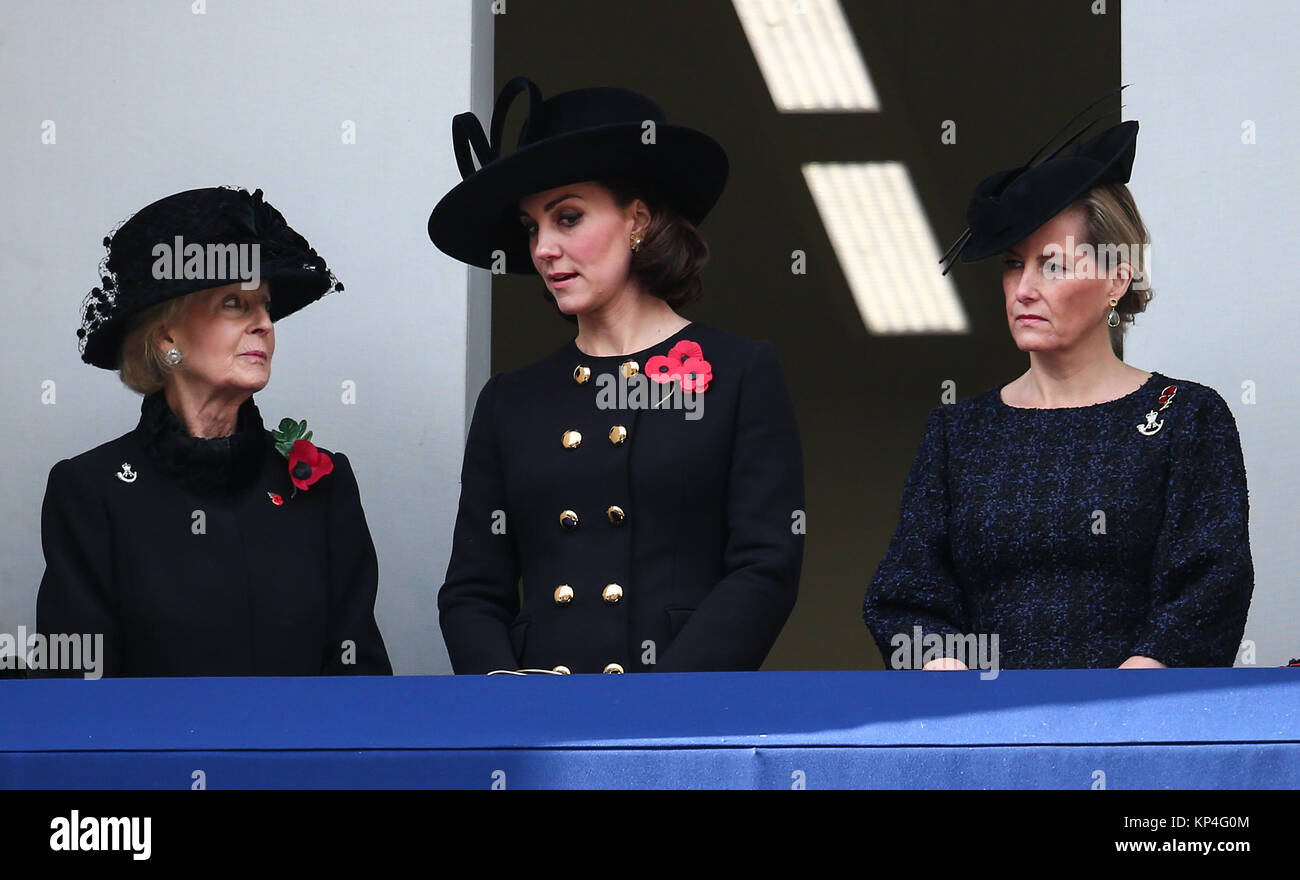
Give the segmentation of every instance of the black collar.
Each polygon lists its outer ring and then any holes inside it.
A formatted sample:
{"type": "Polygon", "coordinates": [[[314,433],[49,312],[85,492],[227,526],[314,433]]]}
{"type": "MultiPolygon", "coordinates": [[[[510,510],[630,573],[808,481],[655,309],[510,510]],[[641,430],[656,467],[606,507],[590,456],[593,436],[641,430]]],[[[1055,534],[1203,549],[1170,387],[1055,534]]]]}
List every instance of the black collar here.
{"type": "Polygon", "coordinates": [[[249,485],[258,476],[264,457],[267,440],[260,414],[251,396],[239,409],[234,434],[221,438],[196,438],[191,436],[168,405],[162,391],[144,397],[136,433],[154,461],[165,474],[190,491],[200,494],[235,492],[249,485]]]}

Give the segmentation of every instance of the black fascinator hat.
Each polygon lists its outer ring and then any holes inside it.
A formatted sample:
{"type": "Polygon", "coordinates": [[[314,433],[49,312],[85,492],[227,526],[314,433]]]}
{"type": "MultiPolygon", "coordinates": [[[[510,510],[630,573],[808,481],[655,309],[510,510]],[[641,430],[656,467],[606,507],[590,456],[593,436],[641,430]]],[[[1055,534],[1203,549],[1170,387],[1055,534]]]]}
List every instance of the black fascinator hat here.
{"type": "Polygon", "coordinates": [[[453,146],[463,180],[439,201],[428,220],[429,239],[448,256],[472,265],[491,269],[494,251],[504,251],[506,273],[533,274],[526,232],[518,219],[518,201],[528,195],[563,185],[587,181],[613,180],[648,184],[672,208],[694,224],[701,222],[719,198],[728,176],[728,162],[722,147],[705,133],[667,122],[661,109],[647,96],[628,89],[603,87],[569,91],[543,100],[539,87],[526,77],[515,77],[504,87],[493,108],[490,140],[474,113],[462,113],[452,119],[453,146]],[[502,156],[503,125],[512,100],[523,90],[529,94],[529,111],[514,152],[502,156]],[[471,149],[481,165],[475,169],[471,149]]]}
{"type": "Polygon", "coordinates": [[[1023,165],[995,173],[978,184],[970,200],[967,213],[968,228],[940,259],[945,275],[959,257],[964,262],[972,262],[1003,252],[1032,233],[1093,188],[1104,184],[1128,182],[1135,156],[1138,121],[1125,121],[1085,141],[1078,140],[1098,120],[1093,120],[1052,151],[1047,149],[1084,115],[1103,101],[1119,93],[1125,86],[1106,94],[1077,114],[1023,165]]]}
{"type": "Polygon", "coordinates": [[[262,189],[251,193],[238,188],[217,187],[191,190],[168,196],[142,208],[103,239],[107,254],[100,264],[101,283],[84,298],[82,327],[78,331],[83,362],[106,369],[117,369],[120,349],[130,318],[159,303],[200,290],[237,282],[268,281],[272,283],[270,316],[273,321],[297,311],[331,291],[344,289],[318,254],[263,197],[262,189]]]}

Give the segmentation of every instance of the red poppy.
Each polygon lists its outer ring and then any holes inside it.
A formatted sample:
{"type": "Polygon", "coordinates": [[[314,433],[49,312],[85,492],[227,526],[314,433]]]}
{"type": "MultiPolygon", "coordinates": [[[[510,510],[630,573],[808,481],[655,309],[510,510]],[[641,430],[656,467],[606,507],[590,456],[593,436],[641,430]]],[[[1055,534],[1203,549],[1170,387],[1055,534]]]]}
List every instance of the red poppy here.
{"type": "Polygon", "coordinates": [[[661,384],[680,379],[684,391],[705,391],[712,377],[711,365],[704,359],[701,346],[693,341],[683,339],[676,343],[670,350],[667,356],[657,355],[648,359],[646,366],[646,374],[655,381],[661,384]]]}
{"type": "Polygon", "coordinates": [[[710,363],[702,358],[698,357],[691,357],[682,363],[680,370],[680,378],[683,392],[702,392],[706,390],[713,376],[710,363]]]}
{"type": "Polygon", "coordinates": [[[1172,385],[1164,388],[1160,397],[1158,398],[1160,403],[1167,406],[1176,394],[1176,386],[1172,385]]]}
{"type": "Polygon", "coordinates": [[[310,441],[300,439],[295,442],[288,458],[288,467],[292,483],[297,489],[306,490],[318,480],[333,471],[333,463],[330,456],[320,450],[310,441]]]}
{"type": "Polygon", "coordinates": [[[667,356],[656,355],[647,360],[645,373],[653,380],[661,384],[669,382],[681,375],[674,368],[673,362],[667,356]]]}
{"type": "Polygon", "coordinates": [[[683,339],[674,345],[670,350],[668,357],[678,364],[683,363],[689,358],[694,358],[703,359],[702,347],[697,343],[690,340],[683,339]]]}
{"type": "Polygon", "coordinates": [[[284,502],[282,496],[276,493],[267,492],[268,496],[270,500],[274,505],[279,506],[283,505],[284,502]]]}

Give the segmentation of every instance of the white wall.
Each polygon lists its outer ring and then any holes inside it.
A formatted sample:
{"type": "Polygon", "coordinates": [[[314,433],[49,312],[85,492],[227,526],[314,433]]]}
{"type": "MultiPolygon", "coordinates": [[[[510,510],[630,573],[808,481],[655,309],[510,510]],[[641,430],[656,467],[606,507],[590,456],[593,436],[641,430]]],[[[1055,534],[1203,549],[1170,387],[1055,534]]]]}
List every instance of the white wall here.
{"type": "Polygon", "coordinates": [[[346,288],[278,325],[274,378],[256,400],[268,424],[286,415],[307,419],[321,445],[347,452],[357,474],[382,570],[377,616],[398,673],[449,672],[434,602],[448,558],[467,412],[488,371],[487,279],[438,253],[426,238],[425,223],[435,200],[458,180],[450,139],[451,115],[471,108],[485,118],[492,100],[492,24],[488,3],[463,0],[397,0],[380,4],[333,0],[167,2],[34,0],[0,4],[0,154],[5,200],[0,216],[0,359],[4,380],[0,387],[0,633],[35,624],[35,595],[42,571],[38,514],[50,466],[134,427],[140,400],[111,374],[80,363],[75,337],[81,299],[96,282],[104,235],[119,221],[156,198],[189,188],[225,184],[265,189],[266,196],[327,260],[346,288]],[[342,404],[341,384],[356,382],[356,405],[342,404]],[[41,404],[43,381],[55,381],[55,404],[41,404]],[[55,143],[42,143],[44,120],[54,121],[55,143]],[[355,145],[342,142],[346,120],[355,122],[355,145]]]}
{"type": "Polygon", "coordinates": [[[1241,434],[1250,492],[1252,549],[1257,581],[1245,638],[1256,642],[1258,665],[1279,665],[1300,654],[1300,595],[1295,574],[1300,566],[1300,470],[1297,466],[1297,408],[1300,404],[1300,286],[1294,254],[1300,225],[1300,74],[1295,43],[1300,31],[1300,5],[1291,0],[1262,0],[1226,4],[1217,0],[1123,0],[1122,34],[1125,117],[1141,121],[1132,189],[1152,233],[1152,284],[1156,297],[1129,335],[1125,359],[1135,365],[1213,386],[1231,406],[1241,434]],[[1247,403],[1249,383],[1254,383],[1255,403],[1247,403]],[[1254,143],[1245,127],[1254,125],[1254,143]]]}

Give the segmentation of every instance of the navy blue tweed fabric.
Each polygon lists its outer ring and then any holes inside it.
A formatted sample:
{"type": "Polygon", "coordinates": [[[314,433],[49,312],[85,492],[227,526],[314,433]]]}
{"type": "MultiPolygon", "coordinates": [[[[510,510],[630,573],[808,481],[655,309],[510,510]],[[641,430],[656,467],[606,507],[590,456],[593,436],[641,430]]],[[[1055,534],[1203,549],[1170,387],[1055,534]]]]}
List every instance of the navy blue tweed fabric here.
{"type": "Polygon", "coordinates": [[[1207,386],[1154,374],[1139,390],[1115,400],[1079,408],[1027,409],[1006,406],[997,388],[933,411],[903,491],[900,522],[864,600],[864,618],[889,667],[903,634],[911,641],[918,625],[923,634],[997,634],[1000,668],[1116,667],[1132,655],[1145,655],[1171,666],[1231,666],[1243,634],[1253,586],[1245,470],[1235,422],[1223,398],[1207,386]],[[1167,407],[1159,399],[1168,385],[1176,389],[1167,407]]]}

